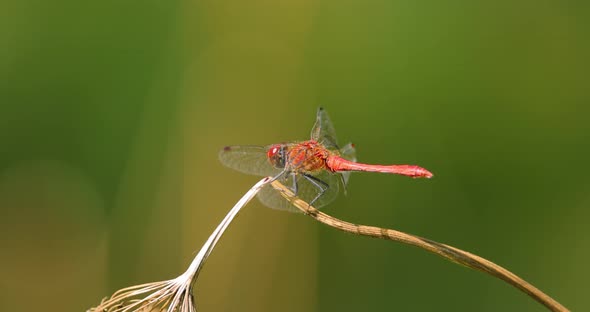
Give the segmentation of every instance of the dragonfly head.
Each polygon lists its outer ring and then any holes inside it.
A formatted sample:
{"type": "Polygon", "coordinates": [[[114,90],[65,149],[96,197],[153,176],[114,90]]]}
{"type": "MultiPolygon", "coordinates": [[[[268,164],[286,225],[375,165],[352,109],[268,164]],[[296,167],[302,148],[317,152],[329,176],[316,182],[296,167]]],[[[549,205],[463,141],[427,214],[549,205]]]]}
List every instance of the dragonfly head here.
{"type": "Polygon", "coordinates": [[[270,146],[267,152],[267,156],[270,163],[276,168],[283,169],[285,166],[286,144],[275,144],[270,146]]]}

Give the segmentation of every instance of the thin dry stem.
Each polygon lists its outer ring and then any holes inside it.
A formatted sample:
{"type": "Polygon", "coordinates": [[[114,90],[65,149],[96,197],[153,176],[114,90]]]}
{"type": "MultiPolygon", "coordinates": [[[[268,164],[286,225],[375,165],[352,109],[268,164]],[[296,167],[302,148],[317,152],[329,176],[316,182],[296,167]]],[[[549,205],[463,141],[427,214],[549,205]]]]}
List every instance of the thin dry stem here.
{"type": "Polygon", "coordinates": [[[276,180],[271,182],[272,186],[282,194],[287,199],[305,214],[310,216],[318,221],[336,229],[355,234],[395,241],[415,246],[467,267],[483,272],[500,279],[514,286],[545,306],[552,311],[570,311],[561,304],[521,278],[504,268],[490,261],[478,256],[451,246],[436,242],[425,238],[390,229],[381,228],[372,226],[358,225],[343,221],[321,212],[304,201],[295,196],[291,190],[276,180]]]}
{"type": "Polygon", "coordinates": [[[137,311],[178,312],[195,312],[194,296],[192,292],[193,286],[205,262],[215,246],[229,225],[242,208],[269,182],[270,178],[263,178],[250,189],[234,206],[213,232],[196,256],[185,272],[175,279],[165,281],[150,283],[128,287],[117,291],[109,298],[103,300],[96,308],[91,308],[86,312],[133,312],[137,311]]]}

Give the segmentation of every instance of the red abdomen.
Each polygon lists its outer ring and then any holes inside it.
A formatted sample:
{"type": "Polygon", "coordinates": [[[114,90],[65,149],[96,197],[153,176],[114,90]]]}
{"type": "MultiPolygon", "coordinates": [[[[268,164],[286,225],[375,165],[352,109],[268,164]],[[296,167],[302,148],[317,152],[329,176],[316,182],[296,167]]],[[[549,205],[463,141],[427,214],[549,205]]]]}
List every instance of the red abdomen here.
{"type": "Polygon", "coordinates": [[[414,165],[374,165],[358,163],[347,160],[337,156],[329,156],[326,160],[326,167],[333,171],[359,171],[376,172],[398,174],[420,179],[421,177],[430,178],[433,176],[431,172],[421,167],[414,165]]]}

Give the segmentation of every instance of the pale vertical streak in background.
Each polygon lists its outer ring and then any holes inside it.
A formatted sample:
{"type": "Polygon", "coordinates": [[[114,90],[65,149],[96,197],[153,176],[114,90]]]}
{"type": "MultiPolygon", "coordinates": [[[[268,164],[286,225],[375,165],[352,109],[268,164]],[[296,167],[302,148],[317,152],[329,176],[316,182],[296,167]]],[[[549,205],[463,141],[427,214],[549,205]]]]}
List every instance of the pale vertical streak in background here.
{"type": "MultiPolygon", "coordinates": [[[[165,66],[161,66],[146,99],[146,105],[141,117],[131,154],[128,160],[120,182],[112,218],[111,251],[111,290],[149,281],[164,279],[182,272],[188,263],[179,255],[182,238],[181,230],[178,225],[181,221],[181,200],[183,165],[181,159],[182,141],[178,124],[176,99],[172,97],[170,90],[174,90],[176,86],[169,86],[170,81],[174,81],[174,70],[166,70],[170,67],[174,68],[175,60],[168,60],[176,57],[175,52],[170,52],[162,62],[165,66]]],[[[169,50],[173,51],[176,47],[174,37],[165,43],[170,46],[169,50]]]]}
{"type": "MultiPolygon", "coordinates": [[[[313,110],[306,112],[299,108],[313,96],[306,84],[306,69],[304,55],[314,9],[310,1],[276,2],[246,2],[224,3],[211,1],[204,3],[187,3],[185,8],[187,57],[189,65],[186,72],[181,114],[183,119],[185,155],[184,210],[183,226],[187,259],[194,252],[237,199],[258,180],[254,177],[249,177],[222,167],[217,160],[217,151],[225,144],[266,144],[278,139],[296,138],[308,132],[313,120],[313,110]],[[299,123],[284,116],[292,117],[295,110],[299,116],[309,116],[309,123],[299,123]],[[280,122],[287,119],[294,129],[286,130],[280,122]]],[[[263,208],[256,200],[243,209],[241,216],[232,225],[210,258],[196,285],[197,308],[203,311],[313,311],[317,304],[317,227],[302,216],[263,208]]]]}

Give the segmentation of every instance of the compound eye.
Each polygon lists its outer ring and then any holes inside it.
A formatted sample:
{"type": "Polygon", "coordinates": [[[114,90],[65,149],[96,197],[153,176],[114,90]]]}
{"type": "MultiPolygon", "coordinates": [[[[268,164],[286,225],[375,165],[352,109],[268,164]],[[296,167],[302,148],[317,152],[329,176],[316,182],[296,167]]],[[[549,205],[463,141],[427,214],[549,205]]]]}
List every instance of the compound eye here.
{"type": "Polygon", "coordinates": [[[273,145],[268,149],[267,154],[268,159],[273,166],[277,168],[284,168],[285,164],[284,163],[283,146],[279,144],[275,145],[273,145]]]}
{"type": "Polygon", "coordinates": [[[280,151],[280,146],[276,145],[272,145],[267,152],[267,156],[269,159],[277,156],[277,155],[280,151]]]}

